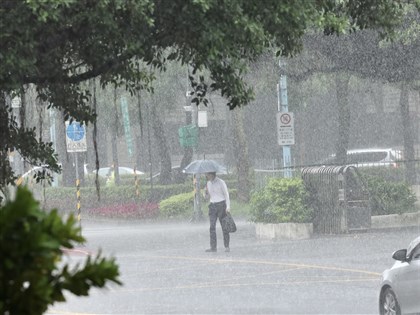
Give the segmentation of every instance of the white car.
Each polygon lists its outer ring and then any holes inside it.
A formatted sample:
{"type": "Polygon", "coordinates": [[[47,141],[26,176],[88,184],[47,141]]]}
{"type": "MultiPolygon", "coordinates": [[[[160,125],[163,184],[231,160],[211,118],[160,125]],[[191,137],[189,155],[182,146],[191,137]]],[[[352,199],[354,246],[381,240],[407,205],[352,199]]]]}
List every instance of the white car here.
{"type": "MultiPolygon", "coordinates": [[[[24,184],[31,184],[35,183],[34,175],[39,172],[43,172],[43,171],[51,177],[56,181],[61,176],[61,174],[53,172],[49,169],[49,166],[45,164],[40,166],[35,166],[20,176],[15,182],[17,186],[24,184]]],[[[86,175],[88,174],[87,165],[88,164],[84,164],[84,174],[86,175]]],[[[59,163],[60,168],[61,167],[61,163],[59,163]]],[[[56,182],[54,183],[57,184],[56,182]]]]}
{"type": "Polygon", "coordinates": [[[43,165],[39,166],[36,166],[32,168],[20,176],[14,183],[18,186],[25,184],[32,184],[36,183],[35,178],[34,180],[34,175],[38,173],[45,172],[45,174],[52,178],[55,178],[60,175],[50,170],[48,165],[43,165]]]}
{"type": "Polygon", "coordinates": [[[420,235],[410,243],[407,249],[401,249],[393,253],[393,257],[396,261],[392,267],[383,272],[379,298],[379,308],[380,314],[389,315],[394,314],[398,315],[403,314],[420,314],[420,235]]]}
{"type": "MultiPolygon", "coordinates": [[[[133,174],[139,175],[143,175],[144,173],[140,171],[136,170],[135,172],[133,168],[125,167],[120,166],[119,168],[118,166],[119,174],[122,175],[135,175],[133,174]]],[[[99,168],[98,173],[98,175],[105,178],[111,175],[111,167],[106,167],[104,168],[99,168]]],[[[96,170],[93,170],[92,173],[95,174],[96,174],[96,170]]]]}
{"type": "MultiPolygon", "coordinates": [[[[398,161],[402,160],[402,151],[390,148],[370,148],[368,149],[355,149],[347,151],[347,165],[350,165],[360,167],[368,167],[383,166],[398,167],[398,161]]],[[[322,164],[331,165],[337,164],[335,153],[328,158],[322,162],[322,164]]]]}

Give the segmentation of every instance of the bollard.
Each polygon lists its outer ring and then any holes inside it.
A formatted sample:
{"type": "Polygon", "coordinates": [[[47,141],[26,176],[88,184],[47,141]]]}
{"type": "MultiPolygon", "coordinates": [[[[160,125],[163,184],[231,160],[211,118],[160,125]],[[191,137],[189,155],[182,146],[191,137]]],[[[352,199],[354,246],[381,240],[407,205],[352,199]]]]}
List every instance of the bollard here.
{"type": "Polygon", "coordinates": [[[140,196],[140,181],[137,175],[136,168],[134,168],[134,172],[135,184],[135,193],[138,200],[140,196]]]}
{"type": "Polygon", "coordinates": [[[77,205],[77,219],[80,223],[81,219],[81,210],[80,193],[80,180],[78,179],[76,179],[76,187],[77,205]]]}

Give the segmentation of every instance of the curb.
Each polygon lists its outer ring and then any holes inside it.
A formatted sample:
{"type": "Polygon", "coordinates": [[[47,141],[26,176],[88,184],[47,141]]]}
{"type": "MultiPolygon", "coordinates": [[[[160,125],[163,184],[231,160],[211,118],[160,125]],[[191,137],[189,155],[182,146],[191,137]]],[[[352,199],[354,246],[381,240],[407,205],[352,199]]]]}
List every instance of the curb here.
{"type": "Polygon", "coordinates": [[[416,226],[420,226],[420,212],[413,212],[415,213],[392,214],[388,215],[374,216],[371,217],[371,225],[370,229],[398,228],[405,227],[416,226]]]}

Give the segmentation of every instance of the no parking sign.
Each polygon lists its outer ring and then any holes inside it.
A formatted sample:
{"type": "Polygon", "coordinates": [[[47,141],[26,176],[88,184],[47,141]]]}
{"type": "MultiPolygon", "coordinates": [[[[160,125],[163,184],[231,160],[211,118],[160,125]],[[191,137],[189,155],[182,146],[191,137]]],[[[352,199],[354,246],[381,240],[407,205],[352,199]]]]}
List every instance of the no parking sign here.
{"type": "Polygon", "coordinates": [[[295,143],[294,132],[294,117],[292,112],[278,112],[276,117],[277,119],[277,124],[278,144],[281,145],[294,145],[295,143]]]}

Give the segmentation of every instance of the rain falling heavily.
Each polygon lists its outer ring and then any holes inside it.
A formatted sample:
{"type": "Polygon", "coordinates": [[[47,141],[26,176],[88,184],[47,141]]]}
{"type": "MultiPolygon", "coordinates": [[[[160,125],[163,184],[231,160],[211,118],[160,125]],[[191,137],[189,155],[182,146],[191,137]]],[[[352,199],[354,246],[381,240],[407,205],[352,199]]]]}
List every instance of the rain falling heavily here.
{"type": "Polygon", "coordinates": [[[420,1],[360,0],[285,1],[281,0],[96,0],[2,0],[0,10],[0,314],[94,315],[128,314],[420,314],[420,1]]]}

